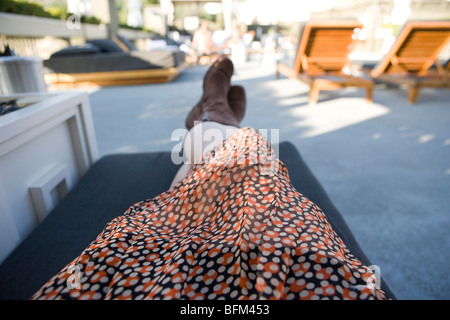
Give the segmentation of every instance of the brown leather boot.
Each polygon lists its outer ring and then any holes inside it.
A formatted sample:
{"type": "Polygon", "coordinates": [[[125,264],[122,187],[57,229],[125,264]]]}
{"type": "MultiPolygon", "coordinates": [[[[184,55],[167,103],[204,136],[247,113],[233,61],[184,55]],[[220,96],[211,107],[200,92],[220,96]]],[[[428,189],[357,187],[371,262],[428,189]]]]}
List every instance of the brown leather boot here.
{"type": "MultiPolygon", "coordinates": [[[[236,119],[240,124],[245,114],[246,102],[246,98],[245,89],[241,86],[232,86],[228,93],[228,103],[236,119]]],[[[195,121],[201,121],[203,112],[201,100],[191,111],[189,115],[186,120],[186,127],[189,129],[193,127],[195,121]]]]}
{"type": "Polygon", "coordinates": [[[228,93],[228,102],[238,122],[240,123],[244,117],[245,113],[246,101],[246,95],[245,90],[242,86],[238,86],[234,85],[236,86],[231,86],[231,87],[228,93]]]}
{"type": "MultiPolygon", "coordinates": [[[[228,125],[239,127],[239,122],[230,105],[228,102],[228,96],[230,89],[230,83],[234,68],[233,63],[225,56],[221,56],[209,69],[204,77],[203,88],[203,96],[199,102],[191,111],[186,120],[186,126],[189,130],[193,126],[195,121],[213,121],[228,125]]],[[[234,106],[236,110],[239,110],[239,115],[242,111],[242,102],[236,98],[242,96],[242,91],[238,94],[238,89],[233,89],[232,97],[237,101],[239,102],[239,106],[234,106]]]]}
{"type": "Polygon", "coordinates": [[[201,121],[202,115],[202,103],[200,100],[191,110],[186,119],[185,124],[186,128],[189,130],[194,126],[194,122],[197,121],[201,121]]]}

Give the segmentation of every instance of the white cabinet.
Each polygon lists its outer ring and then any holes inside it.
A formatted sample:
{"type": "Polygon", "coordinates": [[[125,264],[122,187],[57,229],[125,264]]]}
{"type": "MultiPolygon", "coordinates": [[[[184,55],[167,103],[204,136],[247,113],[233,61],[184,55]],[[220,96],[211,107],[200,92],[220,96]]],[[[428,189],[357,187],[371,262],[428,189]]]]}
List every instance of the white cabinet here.
{"type": "Polygon", "coordinates": [[[57,203],[78,181],[98,158],[98,152],[88,95],[81,92],[60,92],[62,93],[20,94],[15,97],[0,96],[1,101],[20,97],[32,101],[39,101],[16,111],[0,116],[0,262],[41,222],[57,203]]]}

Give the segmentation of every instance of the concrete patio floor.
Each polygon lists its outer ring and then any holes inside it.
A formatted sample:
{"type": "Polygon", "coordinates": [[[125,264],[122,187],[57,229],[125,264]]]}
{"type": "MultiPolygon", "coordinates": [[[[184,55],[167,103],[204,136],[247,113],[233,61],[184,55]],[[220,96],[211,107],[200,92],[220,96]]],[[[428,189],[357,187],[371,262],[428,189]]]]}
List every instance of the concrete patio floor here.
{"type": "MultiPolygon", "coordinates": [[[[248,100],[246,117],[241,125],[266,130],[273,143],[277,137],[272,129],[279,129],[279,141],[290,141],[295,144],[303,157],[343,215],[369,259],[381,268],[381,274],[399,299],[450,299],[450,283],[448,267],[450,255],[449,229],[450,225],[450,90],[423,89],[416,105],[407,104],[407,91],[390,88],[376,88],[373,103],[367,103],[364,98],[365,92],[357,89],[348,89],[320,94],[318,105],[308,106],[308,87],[299,81],[285,78],[275,79],[275,66],[273,62],[254,59],[244,65],[237,65],[232,81],[245,87],[248,100]]],[[[172,83],[104,88],[89,93],[100,154],[164,151],[171,151],[180,141],[171,138],[175,129],[183,129],[185,117],[201,95],[202,78],[207,68],[197,66],[186,70],[172,83]]]]}

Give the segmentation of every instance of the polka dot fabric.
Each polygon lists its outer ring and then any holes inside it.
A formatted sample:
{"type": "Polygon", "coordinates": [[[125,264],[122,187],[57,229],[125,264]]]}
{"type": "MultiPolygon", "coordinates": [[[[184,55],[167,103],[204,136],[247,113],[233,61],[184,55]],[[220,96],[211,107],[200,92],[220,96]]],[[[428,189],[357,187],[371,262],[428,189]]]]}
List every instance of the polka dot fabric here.
{"type": "Polygon", "coordinates": [[[376,279],[371,270],[350,253],[342,241],[333,230],[322,210],[296,190],[290,183],[287,169],[275,156],[267,140],[254,129],[242,128],[226,141],[208,154],[201,163],[194,165],[184,180],[155,198],[134,204],[122,215],[108,223],[103,231],[82,254],[57,274],[34,295],[32,299],[263,299],[385,299],[385,294],[374,285],[376,279]]]}

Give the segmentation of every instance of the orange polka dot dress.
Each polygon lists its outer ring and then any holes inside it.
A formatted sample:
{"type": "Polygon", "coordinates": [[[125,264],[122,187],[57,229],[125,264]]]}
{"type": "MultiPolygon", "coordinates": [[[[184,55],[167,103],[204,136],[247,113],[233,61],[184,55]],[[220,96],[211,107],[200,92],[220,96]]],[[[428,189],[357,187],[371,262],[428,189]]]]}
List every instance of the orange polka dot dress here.
{"type": "Polygon", "coordinates": [[[330,225],[322,210],[291,186],[287,168],[275,156],[267,140],[254,129],[241,127],[230,138],[210,152],[201,163],[194,165],[183,181],[155,198],[134,204],[122,215],[109,222],[99,236],[75,259],[33,295],[33,299],[252,299],[385,299],[385,293],[373,285],[375,278],[371,270],[352,255],[330,225]]]}

